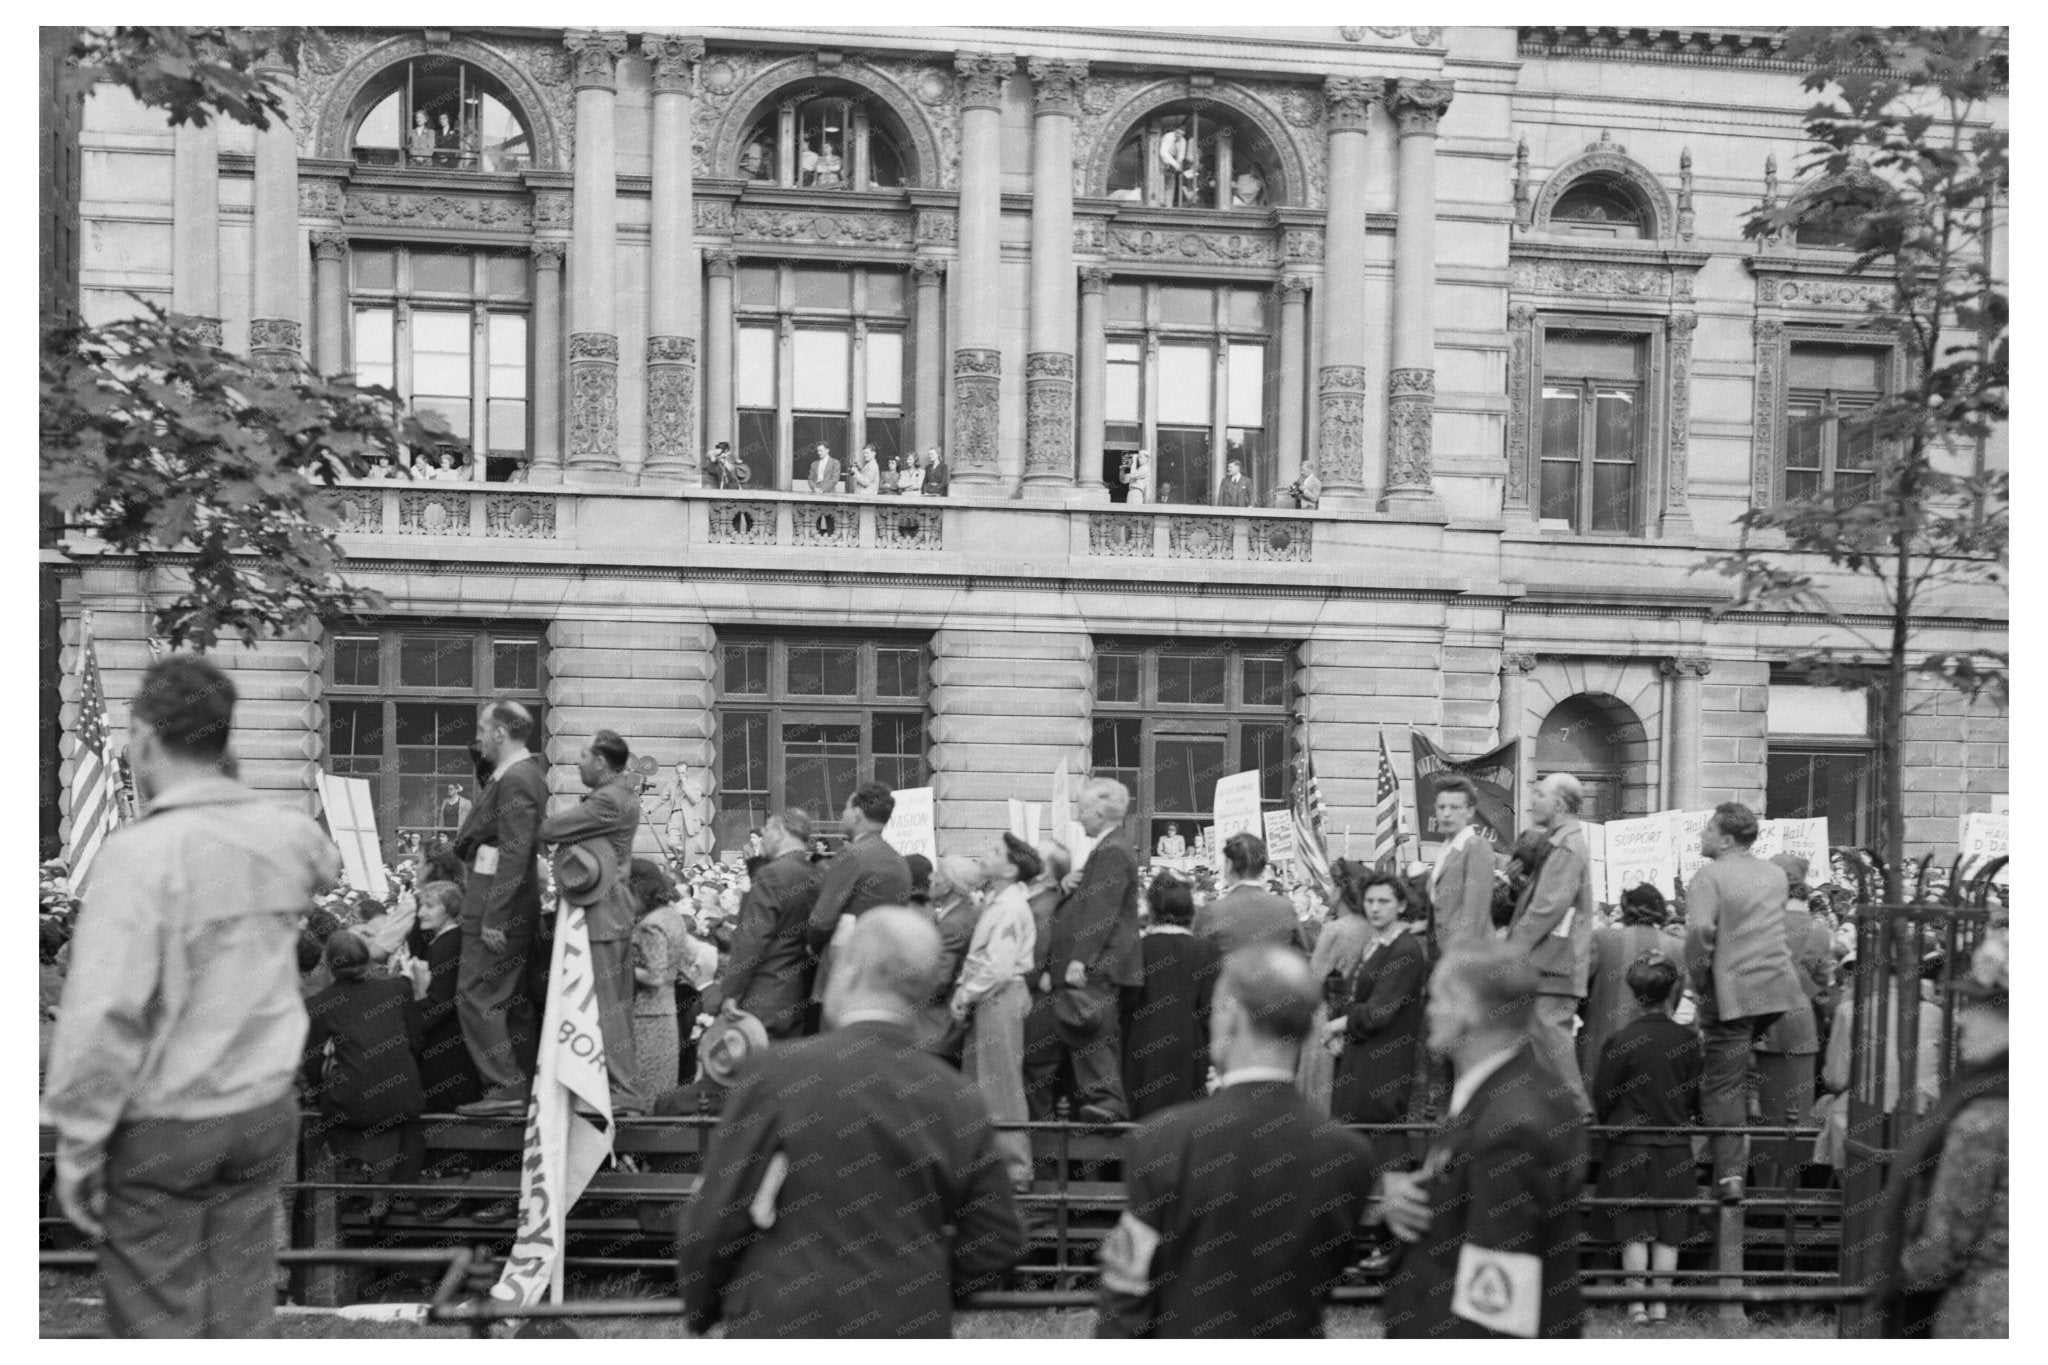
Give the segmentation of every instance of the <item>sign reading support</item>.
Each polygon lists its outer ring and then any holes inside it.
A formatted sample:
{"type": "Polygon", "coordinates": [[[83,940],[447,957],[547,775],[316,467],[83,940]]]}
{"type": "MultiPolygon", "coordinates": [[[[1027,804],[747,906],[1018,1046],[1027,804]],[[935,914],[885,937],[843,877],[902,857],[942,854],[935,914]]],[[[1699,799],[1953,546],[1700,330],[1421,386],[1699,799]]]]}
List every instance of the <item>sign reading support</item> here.
{"type": "Polygon", "coordinates": [[[1211,855],[1220,858],[1220,852],[1227,839],[1241,832],[1263,837],[1263,817],[1260,792],[1261,774],[1256,770],[1236,774],[1217,780],[1214,801],[1214,822],[1211,829],[1211,855]]]}
{"type": "Polygon", "coordinates": [[[1618,906],[1625,891],[1635,885],[1649,883],[1668,896],[1676,868],[1671,811],[1642,818],[1609,821],[1606,825],[1605,880],[1600,899],[1618,906]]]}

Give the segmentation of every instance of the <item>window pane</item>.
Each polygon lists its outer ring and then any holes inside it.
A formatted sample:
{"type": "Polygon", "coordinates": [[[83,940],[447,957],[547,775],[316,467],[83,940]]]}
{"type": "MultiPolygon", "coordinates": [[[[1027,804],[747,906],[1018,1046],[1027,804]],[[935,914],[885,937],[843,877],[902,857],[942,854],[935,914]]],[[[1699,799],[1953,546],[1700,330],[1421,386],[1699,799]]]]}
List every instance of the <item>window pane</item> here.
{"type": "Polygon", "coordinates": [[[907,312],[905,278],[902,272],[870,269],[867,275],[867,312],[871,315],[900,316],[907,312]]]}
{"type": "Polygon", "coordinates": [[[384,705],[380,702],[336,702],[329,702],[328,744],[330,755],[381,758],[384,743],[383,726],[384,705]]]}
{"type": "Polygon", "coordinates": [[[1882,392],[1882,361],[1887,358],[1886,353],[1870,349],[1838,349],[1794,346],[1788,366],[1788,379],[1791,387],[1842,392],[1882,392]]]}
{"type": "Polygon", "coordinates": [[[1145,321],[1143,287],[1137,284],[1111,282],[1107,287],[1105,305],[1106,319],[1115,322],[1141,323],[1145,321]]]}
{"type": "Polygon", "coordinates": [[[847,270],[829,267],[797,266],[794,272],[795,306],[800,309],[827,309],[844,312],[852,310],[851,274],[847,270]]]}
{"type": "Polygon", "coordinates": [[[380,639],[375,636],[339,636],[332,640],[334,685],[348,687],[376,687],[380,681],[380,639]]]}
{"type": "Polygon", "coordinates": [[[800,329],[795,332],[793,357],[794,405],[803,410],[850,411],[850,334],[839,330],[800,329]]]}
{"type": "Polygon", "coordinates": [[[527,320],[522,314],[494,314],[488,317],[489,375],[489,396],[493,398],[526,398],[527,320]]]}
{"type": "Polygon", "coordinates": [[[1546,375],[1604,379],[1634,379],[1638,377],[1637,360],[1640,345],[1633,340],[1554,331],[1546,332],[1543,345],[1543,367],[1546,375]]]}
{"type": "Polygon", "coordinates": [[[877,461],[882,462],[903,455],[901,415],[877,412],[871,409],[866,415],[865,424],[866,440],[875,447],[877,461]]]}
{"type": "MultiPolygon", "coordinates": [[[[475,734],[476,709],[467,704],[423,703],[402,702],[394,706],[396,744],[402,749],[428,750],[452,747],[462,752],[465,760],[461,772],[473,771],[468,763],[466,746],[475,734]]],[[[400,753],[401,771],[435,772],[439,768],[423,756],[400,753]]]]}
{"type": "Polygon", "coordinates": [[[387,291],[396,287],[396,256],[391,250],[359,247],[350,248],[354,286],[359,289],[387,291]]]}
{"type": "Polygon", "coordinates": [[[1632,534],[1634,529],[1634,490],[1635,468],[1631,463],[1595,463],[1593,470],[1593,502],[1591,530],[1596,533],[1632,534]]]}
{"type": "Polygon", "coordinates": [[[1875,477],[1868,473],[1852,473],[1846,470],[1838,472],[1834,481],[1834,490],[1838,504],[1847,505],[1869,499],[1875,493],[1875,477]]]}
{"type": "MultiPolygon", "coordinates": [[[[1118,770],[1135,773],[1141,764],[1142,721],[1135,719],[1098,719],[1092,724],[1091,762],[1097,771],[1118,770]]],[[[1127,786],[1134,786],[1134,782],[1126,781],[1127,786]]]]}
{"type": "Polygon", "coordinates": [[[1141,701],[1142,656],[1134,653],[1112,653],[1098,652],[1096,656],[1096,698],[1098,702],[1127,703],[1134,704],[1141,701]]]}
{"type": "Polygon", "coordinates": [[[1876,436],[1870,421],[1870,409],[1844,411],[1839,420],[1836,463],[1838,469],[1868,469],[1876,463],[1876,436]]]}
{"type": "Polygon", "coordinates": [[[1267,310],[1269,298],[1268,291],[1239,288],[1230,291],[1230,325],[1233,330],[1265,332],[1269,327],[1267,310]]]}
{"type": "Polygon", "coordinates": [[[743,409],[737,413],[736,443],[740,460],[750,473],[750,487],[756,489],[772,489],[776,487],[777,441],[777,415],[773,410],[743,409]]]}
{"type": "Polygon", "coordinates": [[[1221,707],[1228,701],[1225,689],[1226,665],[1225,651],[1219,646],[1200,650],[1162,650],[1158,656],[1158,701],[1164,705],[1196,705],[1221,707]]]}
{"type": "Polygon", "coordinates": [[[854,697],[859,692],[859,651],[856,645],[792,645],[788,651],[788,693],[793,696],[817,696],[854,697]]]}
{"type": "Polygon", "coordinates": [[[777,291],[777,269],[771,266],[741,266],[737,272],[736,292],[739,307],[775,308],[778,304],[777,291]]]}
{"type": "Polygon", "coordinates": [[[1285,737],[1283,724],[1276,722],[1267,724],[1246,724],[1240,730],[1240,754],[1237,772],[1258,771],[1261,775],[1261,801],[1276,802],[1285,799],[1286,765],[1284,759],[1285,737]]]}
{"type": "Polygon", "coordinates": [[[876,653],[876,696],[887,698],[915,698],[922,695],[923,651],[919,649],[897,648],[877,648],[876,653]]]}
{"type": "Polygon", "coordinates": [[[1767,728],[1770,735],[1833,736],[1864,738],[1870,734],[1870,694],[1865,690],[1794,684],[1772,683],[1767,700],[1767,728]]]}
{"type": "Polygon", "coordinates": [[[1823,477],[1819,469],[1808,472],[1788,471],[1785,480],[1785,495],[1788,500],[1797,501],[1813,499],[1819,496],[1823,487],[1823,477]]]}
{"type": "Polygon", "coordinates": [[[493,254],[487,258],[488,291],[493,298],[524,299],[528,297],[529,274],[527,260],[523,257],[506,254],[493,254]]]}
{"type": "Polygon", "coordinates": [[[1265,431],[1258,429],[1234,428],[1226,432],[1226,460],[1237,460],[1252,486],[1252,506],[1266,506],[1273,482],[1265,431]]]}
{"type": "Polygon", "coordinates": [[[1807,404],[1788,406],[1785,461],[1788,469],[1812,470],[1817,471],[1822,468],[1825,419],[1816,405],[1807,404]]]}
{"type": "Polygon", "coordinates": [[[1830,845],[1863,843],[1867,832],[1870,754],[1858,752],[1771,749],[1767,756],[1766,816],[1773,819],[1827,818],[1830,845]]]}
{"type": "Polygon", "coordinates": [[[805,809],[817,821],[835,823],[858,782],[860,727],[856,724],[785,724],[782,729],[784,756],[784,791],[787,804],[805,809]]]}
{"type": "Polygon", "coordinates": [[[489,449],[494,452],[520,454],[526,450],[526,404],[519,400],[492,400],[488,406],[489,429],[487,435],[489,449]]]}
{"type": "Polygon", "coordinates": [[[394,387],[394,310],[386,308],[357,310],[355,318],[354,353],[357,382],[364,386],[394,387]]]}
{"type": "Polygon", "coordinates": [[[1140,347],[1136,343],[1112,342],[1107,345],[1107,359],[1105,393],[1105,421],[1135,423],[1142,421],[1140,402],[1140,347]]]}
{"type": "Polygon", "coordinates": [[[777,342],[775,329],[771,327],[741,327],[738,334],[737,377],[738,404],[747,407],[773,409],[777,404],[775,379],[777,342]]]}
{"type": "Polygon", "coordinates": [[[1163,423],[1189,424],[1207,427],[1212,419],[1213,352],[1207,345],[1163,345],[1159,351],[1159,393],[1158,420],[1163,423]]]}
{"type": "Polygon", "coordinates": [[[466,635],[432,635],[408,634],[400,637],[399,654],[399,686],[409,688],[474,689],[474,638],[466,635]]]}
{"type": "Polygon", "coordinates": [[[842,486],[846,477],[844,466],[850,450],[850,420],[845,415],[810,415],[799,413],[793,417],[792,429],[795,452],[794,477],[800,491],[810,491],[802,484],[815,458],[815,447],[823,443],[841,463],[843,469],[840,478],[842,486]]]}
{"type": "Polygon", "coordinates": [[[1284,706],[1286,701],[1286,685],[1287,663],[1285,659],[1252,657],[1242,660],[1243,703],[1248,706],[1284,706]]]}
{"type": "Polygon", "coordinates": [[[1157,464],[1154,477],[1158,501],[1162,503],[1207,504],[1211,497],[1211,440],[1208,428],[1171,428],[1162,425],[1158,430],[1157,464]]]}
{"type": "Polygon", "coordinates": [[[770,647],[765,641],[721,644],[722,692],[732,695],[767,695],[769,688],[769,667],[770,647]]]}
{"type": "Polygon", "coordinates": [[[885,757],[921,759],[924,746],[924,723],[922,715],[913,713],[876,713],[870,722],[871,750],[878,761],[885,757]]]}
{"type": "Polygon", "coordinates": [[[472,256],[465,252],[415,248],[409,253],[412,270],[412,289],[416,292],[444,293],[470,295],[474,289],[472,256]]]}
{"type": "Polygon", "coordinates": [[[358,127],[354,140],[355,159],[359,164],[376,165],[397,165],[399,160],[400,133],[404,93],[402,89],[392,93],[375,106],[358,127]]]}
{"type": "Polygon", "coordinates": [[[1541,456],[1547,459],[1579,459],[1579,429],[1580,391],[1575,387],[1546,386],[1543,391],[1541,456]]]}
{"type": "Polygon", "coordinates": [[[1596,392],[1595,458],[1599,460],[1634,460],[1636,452],[1636,403],[1634,394],[1623,390],[1601,389],[1596,392]]]}
{"type": "Polygon", "coordinates": [[[768,717],[764,714],[726,713],[721,717],[720,764],[720,785],[724,795],[731,796],[737,793],[757,793],[765,797],[769,789],[768,717]]]}
{"type": "Polygon", "coordinates": [[[416,397],[468,397],[471,385],[470,364],[471,318],[467,313],[417,311],[412,314],[413,340],[413,390],[416,397]]]}
{"type": "Polygon", "coordinates": [[[1192,813],[1205,816],[1212,812],[1215,783],[1228,774],[1225,742],[1219,738],[1160,737],[1154,741],[1154,810],[1161,813],[1192,813]]]}
{"type": "Polygon", "coordinates": [[[1227,422],[1232,426],[1251,427],[1264,427],[1265,346],[1253,344],[1231,344],[1228,349],[1228,393],[1227,422]]]}
{"type": "Polygon", "coordinates": [[[1215,324],[1213,290],[1172,285],[1161,285],[1159,289],[1159,318],[1162,325],[1179,325],[1213,328],[1215,324]]]}
{"type": "Polygon", "coordinates": [[[1558,521],[1572,527],[1577,526],[1580,465],[1576,462],[1544,460],[1541,464],[1540,519],[1544,521],[1558,521]]]}
{"type": "Polygon", "coordinates": [[[867,364],[867,402],[875,406],[896,407],[902,404],[903,339],[902,333],[888,331],[870,331],[866,341],[867,364]]]}
{"type": "Polygon", "coordinates": [[[493,642],[492,685],[496,692],[537,692],[540,686],[539,662],[540,646],[537,640],[497,640],[493,642]]]}

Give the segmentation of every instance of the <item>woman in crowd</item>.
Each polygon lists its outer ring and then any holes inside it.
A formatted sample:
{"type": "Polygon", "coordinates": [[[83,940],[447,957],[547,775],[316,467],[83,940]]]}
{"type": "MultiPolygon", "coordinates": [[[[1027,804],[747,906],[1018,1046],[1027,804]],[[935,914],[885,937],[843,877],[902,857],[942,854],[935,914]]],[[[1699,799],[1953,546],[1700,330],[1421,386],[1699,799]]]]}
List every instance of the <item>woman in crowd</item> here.
{"type": "MultiPolygon", "coordinates": [[[[1638,1016],[1609,1037],[1595,1067],[1591,1097],[1599,1124],[1622,1128],[1670,1128],[1698,1121],[1703,1054],[1698,1033],[1670,1019],[1680,992],[1679,958],[1652,947],[1639,955],[1623,975],[1638,1016]]],[[[1595,1193],[1601,1198],[1690,1200],[1698,1195],[1691,1138],[1680,1133],[1622,1133],[1608,1139],[1595,1193]]],[[[1609,1239],[1621,1245],[1622,1268],[1633,1273],[1675,1271],[1680,1246],[1694,1238],[1694,1211],[1685,1207],[1602,1208],[1596,1210],[1609,1239]]],[[[1630,1303],[1631,1318],[1638,1324],[1667,1320],[1666,1303],[1630,1303]]],[[[1641,1289],[1643,1280],[1631,1279],[1631,1289],[1641,1289]]]]}
{"type": "MultiPolygon", "coordinates": [[[[302,1069],[309,1097],[322,1115],[328,1142],[338,1157],[367,1167],[367,1180],[379,1183],[416,1181],[424,1152],[424,1134],[417,1121],[425,1111],[417,1055],[423,1037],[420,1016],[409,981],[370,974],[371,952],[364,940],[350,929],[340,929],[328,935],[323,957],[334,982],[306,1002],[309,1021],[302,1069]]],[[[370,1203],[371,1220],[381,1219],[391,1206],[381,1195],[370,1203]]]]}
{"type": "Polygon", "coordinates": [[[1302,1047],[1297,1068],[1296,1086],[1308,1101],[1323,1113],[1330,1113],[1338,1044],[1326,1040],[1333,1010],[1340,1014],[1346,1009],[1348,983],[1374,934],[1365,917],[1362,896],[1367,869],[1352,860],[1339,859],[1330,867],[1337,894],[1333,915],[1317,935],[1310,961],[1313,978],[1324,985],[1325,1003],[1318,1007],[1309,1036],[1310,1044],[1302,1047]]]}
{"type": "MultiPolygon", "coordinates": [[[[980,862],[986,900],[975,925],[950,1003],[951,1016],[969,1026],[963,1050],[963,1071],[977,1085],[996,1123],[1022,1122],[1029,1118],[1022,1078],[1025,1018],[1030,1004],[1026,978],[1034,958],[1036,929],[1024,885],[1039,877],[1044,863],[1034,848],[1006,831],[998,844],[980,862]]],[[[1033,1174],[1029,1134],[1005,1131],[996,1137],[1015,1189],[1029,1190],[1033,1174]]]]}
{"type": "Polygon", "coordinates": [[[1193,936],[1191,926],[1195,910],[1191,885],[1177,876],[1163,873],[1155,878],[1146,892],[1150,923],[1141,937],[1143,981],[1134,991],[1125,991],[1123,1079],[1133,1121],[1206,1094],[1209,1067],[1208,1034],[1210,1000],[1220,960],[1213,942],[1193,936]]]}
{"type": "Polygon", "coordinates": [[[900,476],[897,459],[894,455],[881,462],[879,486],[879,494],[886,496],[893,496],[899,494],[900,476]]]}
{"type": "MultiPolygon", "coordinates": [[[[1342,1041],[1332,1096],[1332,1116],[1347,1124],[1395,1123],[1406,1119],[1422,1034],[1424,993],[1429,969],[1422,939],[1409,932],[1401,917],[1409,902],[1406,886],[1391,873],[1371,872],[1359,881],[1359,895],[1370,937],[1348,988],[1348,1010],[1325,1025],[1325,1037],[1342,1041]]],[[[1382,1140],[1375,1144],[1392,1152],[1401,1144],[1382,1140]]]]}
{"type": "Polygon", "coordinates": [[[461,935],[458,925],[462,888],[447,880],[422,883],[418,891],[417,925],[426,938],[423,952],[410,960],[410,975],[422,1022],[418,1063],[426,1113],[449,1113],[481,1096],[479,1079],[462,1033],[457,1006],[461,935]]]}
{"type": "Polygon", "coordinates": [[[901,458],[898,474],[898,490],[902,496],[915,496],[921,494],[925,478],[925,468],[919,461],[914,450],[901,458]]]}
{"type": "Polygon", "coordinates": [[[2009,1335],[2009,941],[2004,931],[1993,930],[1975,954],[1970,972],[1955,984],[1960,1006],[1957,1019],[1960,1065],[1936,1105],[1902,1145],[1896,1157],[1880,1225],[1886,1249],[1873,1297],[1884,1313],[1886,1337],[2004,1338],[2009,1335]]]}
{"type": "Polygon", "coordinates": [[[632,1013],[637,1087],[649,1104],[676,1087],[679,1073],[681,1041],[677,1009],[678,970],[684,934],[680,915],[673,906],[679,892],[666,870],[647,858],[634,858],[629,876],[638,915],[632,939],[634,990],[632,1013]]]}
{"type": "Polygon", "coordinates": [[[1623,890],[1618,923],[1596,928],[1592,936],[1584,1027],[1579,1036],[1580,1075],[1591,1076],[1598,1067],[1606,1042],[1642,1012],[1625,978],[1632,967],[1645,953],[1659,952],[1674,962],[1683,961],[1683,939],[1669,930],[1670,914],[1664,896],[1653,884],[1640,883],[1623,890]]]}

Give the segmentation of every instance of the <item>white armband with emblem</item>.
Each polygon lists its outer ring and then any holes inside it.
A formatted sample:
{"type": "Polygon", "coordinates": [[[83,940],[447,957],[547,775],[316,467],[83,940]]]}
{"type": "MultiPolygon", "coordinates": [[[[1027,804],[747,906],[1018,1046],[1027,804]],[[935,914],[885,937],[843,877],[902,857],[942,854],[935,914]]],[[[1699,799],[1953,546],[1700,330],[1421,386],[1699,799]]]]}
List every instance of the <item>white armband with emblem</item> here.
{"type": "Polygon", "coordinates": [[[1127,1210],[1111,1233],[1103,1241],[1099,1254],[1101,1285],[1114,1292],[1139,1298],[1150,1292],[1150,1267],[1160,1240],[1160,1234],[1127,1210]]]}
{"type": "Polygon", "coordinates": [[[1542,1285],[1542,1261],[1538,1255],[1494,1250],[1467,1242],[1460,1249],[1452,1308],[1452,1314],[1495,1332],[1522,1338],[1534,1338],[1539,1332],[1542,1285]]]}
{"type": "Polygon", "coordinates": [[[499,865],[499,849],[496,845],[484,844],[477,848],[473,859],[472,870],[478,875],[489,877],[497,873],[499,865]]]}

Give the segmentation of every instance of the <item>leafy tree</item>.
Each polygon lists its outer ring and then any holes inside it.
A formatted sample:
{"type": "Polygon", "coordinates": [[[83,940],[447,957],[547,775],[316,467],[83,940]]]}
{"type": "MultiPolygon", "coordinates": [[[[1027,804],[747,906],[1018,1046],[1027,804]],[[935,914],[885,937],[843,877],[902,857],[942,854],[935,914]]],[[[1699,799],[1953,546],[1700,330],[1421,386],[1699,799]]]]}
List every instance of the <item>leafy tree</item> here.
{"type": "Polygon", "coordinates": [[[1983,445],[2008,416],[2008,294],[1996,264],[1994,236],[2008,189],[2007,130],[1987,125],[1988,106],[2006,90],[2008,58],[2003,28],[1864,28],[1792,30],[1787,53],[1810,67],[1803,86],[1821,97],[1804,119],[1812,149],[1800,170],[1816,187],[1782,205],[1768,202],[1751,214],[1745,230],[1754,239],[1815,230],[1856,252],[1849,272],[1885,280],[1890,296],[1867,325],[1897,330],[1908,358],[1909,382],[1844,427],[1875,438],[1873,477],[1745,512],[1741,547],[1708,562],[1736,581],[1729,609],[1774,608],[1821,613],[1856,642],[1847,650],[1815,649],[1804,658],[1819,681],[1845,685],[1878,683],[1885,713],[1879,748],[1888,897],[1901,896],[1905,827],[1901,749],[1908,683],[1916,674],[1938,677],[1969,695],[2004,702],[2008,656],[1990,651],[1923,653],[1915,637],[1943,616],[1960,591],[2005,585],[2009,488],[2004,470],[1985,468],[1983,445]],[[1889,630],[1873,638],[1837,607],[1859,582],[1881,596],[1889,630]]]}
{"type": "Polygon", "coordinates": [[[70,45],[72,67],[67,76],[68,93],[82,93],[103,80],[124,86],[142,103],[165,110],[174,125],[188,122],[201,126],[220,116],[261,129],[285,118],[286,91],[273,72],[256,69],[265,52],[274,46],[289,51],[306,42],[320,42],[312,31],[288,28],[118,26],[80,29],[70,45]]]}

